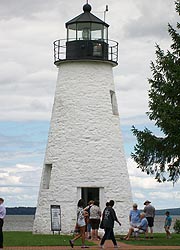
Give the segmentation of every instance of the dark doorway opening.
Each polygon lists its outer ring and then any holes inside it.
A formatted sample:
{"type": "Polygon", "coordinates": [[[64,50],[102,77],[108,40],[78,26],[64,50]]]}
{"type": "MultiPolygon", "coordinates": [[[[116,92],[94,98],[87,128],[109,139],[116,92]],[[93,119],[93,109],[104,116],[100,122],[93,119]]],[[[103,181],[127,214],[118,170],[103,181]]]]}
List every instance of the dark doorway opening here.
{"type": "Polygon", "coordinates": [[[85,187],[81,189],[81,195],[82,199],[84,199],[86,206],[90,200],[94,200],[99,201],[99,188],[93,188],[85,187]]]}

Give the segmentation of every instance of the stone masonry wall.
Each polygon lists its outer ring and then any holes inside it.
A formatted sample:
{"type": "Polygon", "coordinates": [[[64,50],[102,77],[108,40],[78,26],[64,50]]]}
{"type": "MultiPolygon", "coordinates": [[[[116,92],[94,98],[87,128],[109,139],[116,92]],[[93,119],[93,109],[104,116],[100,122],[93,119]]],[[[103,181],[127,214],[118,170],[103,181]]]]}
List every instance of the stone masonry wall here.
{"type": "Polygon", "coordinates": [[[76,206],[80,196],[80,187],[97,187],[101,189],[100,205],[103,210],[107,201],[111,199],[115,200],[115,209],[118,217],[122,224],[121,230],[116,224],[115,233],[126,232],[128,229],[128,217],[132,204],[132,197],[128,173],[125,158],[119,120],[119,115],[113,115],[111,94],[114,90],[112,67],[111,63],[95,62],[65,62],[60,64],[54,103],[43,170],[36,214],[35,218],[33,231],[36,233],[50,233],[50,227],[51,223],[50,214],[50,205],[56,205],[57,204],[61,206],[61,213],[62,233],[70,233],[74,228],[76,217],[76,206]],[[53,166],[48,174],[46,165],[53,166]]]}

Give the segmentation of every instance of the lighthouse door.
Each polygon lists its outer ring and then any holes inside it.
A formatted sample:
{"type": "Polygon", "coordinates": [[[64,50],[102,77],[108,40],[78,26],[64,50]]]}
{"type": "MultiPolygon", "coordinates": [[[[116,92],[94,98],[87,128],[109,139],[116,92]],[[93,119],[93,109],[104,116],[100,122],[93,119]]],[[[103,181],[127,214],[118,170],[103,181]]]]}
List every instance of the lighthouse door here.
{"type": "Polygon", "coordinates": [[[99,188],[94,188],[85,187],[81,188],[81,196],[83,200],[84,198],[85,204],[89,204],[87,203],[91,200],[95,200],[100,201],[99,198],[99,188]]]}

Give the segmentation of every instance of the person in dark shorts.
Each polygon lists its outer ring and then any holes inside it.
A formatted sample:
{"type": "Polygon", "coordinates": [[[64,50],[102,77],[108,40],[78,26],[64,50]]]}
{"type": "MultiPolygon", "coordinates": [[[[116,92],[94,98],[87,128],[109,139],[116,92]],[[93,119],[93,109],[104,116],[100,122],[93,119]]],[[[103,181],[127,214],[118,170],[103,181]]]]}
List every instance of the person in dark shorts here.
{"type": "Polygon", "coordinates": [[[172,223],[172,217],[170,216],[170,212],[168,211],[167,210],[165,214],[166,216],[165,221],[164,228],[166,232],[166,238],[169,239],[171,238],[170,228],[172,223]]]}
{"type": "Polygon", "coordinates": [[[95,201],[91,200],[88,202],[88,206],[87,206],[83,209],[88,212],[88,216],[84,219],[86,219],[86,228],[87,226],[86,231],[86,237],[87,239],[91,239],[91,229],[92,229],[89,218],[90,214],[90,209],[94,202],[95,201]]]}
{"type": "Polygon", "coordinates": [[[97,240],[99,239],[98,232],[100,221],[101,215],[101,211],[99,207],[99,201],[94,201],[94,204],[91,206],[90,211],[90,218],[89,216],[91,226],[92,228],[92,238],[93,240],[97,240]]]}
{"type": "Polygon", "coordinates": [[[85,228],[86,226],[85,217],[87,213],[83,208],[84,208],[84,201],[85,200],[81,199],[78,201],[77,208],[77,227],[79,228],[79,232],[73,239],[69,240],[70,245],[73,249],[74,245],[74,242],[81,237],[82,243],[81,249],[82,248],[87,248],[89,247],[85,245],[85,228]]]}
{"type": "MultiPolygon", "coordinates": [[[[154,222],[155,212],[155,208],[149,203],[152,203],[148,200],[147,199],[144,203],[145,207],[144,208],[144,212],[146,216],[146,218],[148,222],[148,226],[150,229],[150,238],[153,239],[153,230],[154,222]]],[[[148,228],[147,230],[146,237],[148,237],[148,228]]]]}

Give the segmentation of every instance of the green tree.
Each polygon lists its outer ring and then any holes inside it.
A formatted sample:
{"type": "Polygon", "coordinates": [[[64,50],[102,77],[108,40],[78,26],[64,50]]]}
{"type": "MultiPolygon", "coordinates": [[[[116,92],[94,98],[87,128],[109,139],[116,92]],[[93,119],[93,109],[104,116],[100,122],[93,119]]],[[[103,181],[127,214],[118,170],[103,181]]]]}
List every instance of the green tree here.
{"type": "MultiPolygon", "coordinates": [[[[145,128],[144,131],[140,131],[133,126],[132,129],[132,133],[136,136],[137,142],[134,148],[134,153],[131,153],[132,158],[134,159],[140,169],[148,174],[152,174],[158,182],[172,181],[173,185],[180,178],[180,33],[178,32],[180,28],[180,23],[177,23],[177,28],[176,30],[168,23],[168,32],[171,37],[172,43],[169,50],[165,53],[160,47],[159,45],[156,45],[156,59],[155,63],[151,62],[152,79],[147,80],[150,84],[149,97],[149,112],[147,112],[149,119],[154,121],[156,126],[161,130],[163,136],[157,136],[150,131],[149,129],[145,128]]],[[[180,15],[180,0],[175,1],[176,12],[180,15]]]]}
{"type": "Polygon", "coordinates": [[[180,233],[180,220],[176,219],[175,223],[173,227],[173,229],[174,229],[176,233],[180,233]]]}

